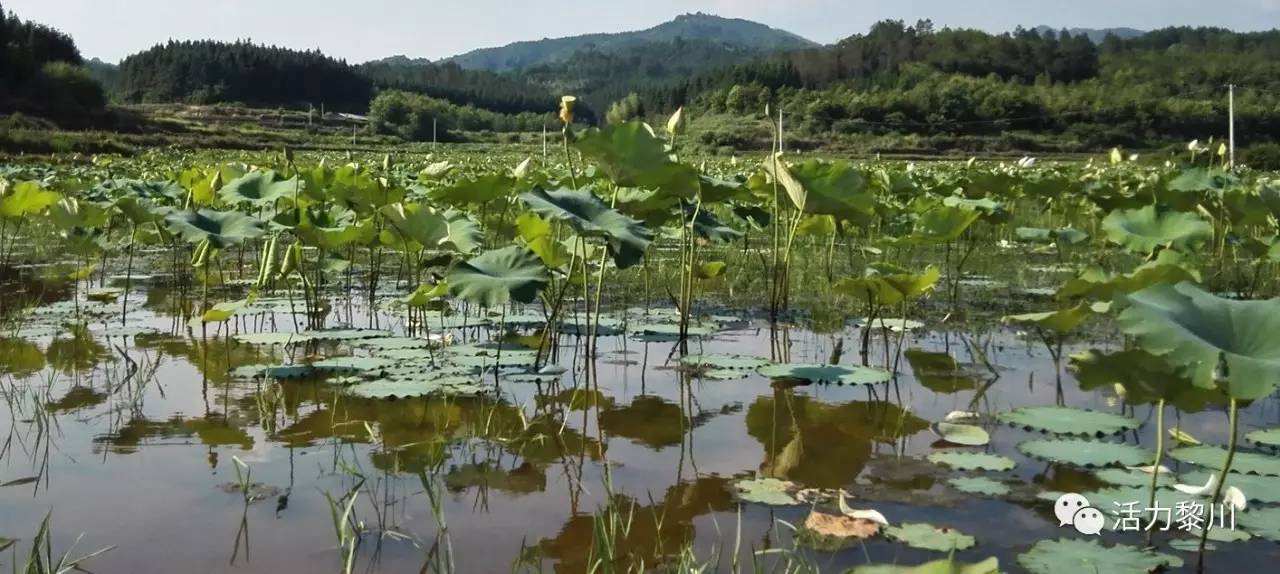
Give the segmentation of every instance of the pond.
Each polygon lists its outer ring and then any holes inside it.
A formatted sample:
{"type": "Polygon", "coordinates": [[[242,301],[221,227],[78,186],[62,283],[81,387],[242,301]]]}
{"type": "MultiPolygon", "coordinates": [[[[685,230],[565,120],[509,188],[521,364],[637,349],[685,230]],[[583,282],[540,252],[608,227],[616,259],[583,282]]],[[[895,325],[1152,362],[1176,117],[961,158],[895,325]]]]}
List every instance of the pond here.
{"type": "MultiPolygon", "coordinates": [[[[1049,346],[1010,327],[929,325],[901,334],[872,329],[867,363],[883,366],[885,345],[903,349],[898,375],[889,384],[861,385],[772,381],[755,371],[770,362],[860,364],[856,349],[863,330],[852,324],[819,334],[789,321],[776,325],[743,311],[718,310],[684,356],[716,365],[682,367],[679,342],[657,333],[676,316],[667,309],[628,308],[607,313],[595,361],[587,362],[582,337],[569,326],[558,338],[554,368],[534,368],[517,343],[539,327],[534,313],[511,313],[506,358],[495,352],[496,315],[455,321],[477,325],[446,329],[451,347],[431,350],[426,335],[406,336],[405,313],[369,308],[363,297],[352,297],[301,344],[253,344],[253,333],[296,333],[287,297],[260,300],[230,321],[203,328],[174,320],[177,295],[161,275],[132,282],[128,315],[121,320],[123,293],[109,302],[55,300],[36,308],[19,336],[4,339],[5,398],[0,427],[5,430],[0,507],[7,536],[27,538],[50,512],[56,549],[75,545],[74,556],[112,547],[86,564],[95,572],[181,571],[304,572],[340,569],[350,551],[353,571],[457,570],[465,573],[522,570],[586,571],[607,549],[622,567],[655,567],[687,553],[716,571],[754,563],[789,561],[835,571],[867,564],[918,564],[947,555],[883,537],[834,544],[794,536],[812,510],[838,514],[832,494],[843,488],[852,507],[879,510],[892,524],[925,523],[972,536],[977,545],[956,551],[955,560],[975,563],[992,556],[1009,566],[1038,541],[1089,538],[1055,518],[1053,493],[1105,491],[1146,505],[1145,474],[1112,466],[1107,472],[1024,454],[1018,444],[1052,437],[1021,425],[1053,424],[1046,412],[1009,426],[995,417],[1022,407],[1060,405],[1122,416],[1120,428],[1099,427],[1107,442],[1138,447],[1151,456],[1155,437],[1152,408],[1126,406],[1111,387],[1083,391],[1071,368],[1055,366],[1049,346]],[[403,368],[423,379],[446,377],[421,365],[460,347],[482,368],[503,365],[502,375],[478,377],[478,392],[389,399],[352,397],[340,391],[356,377],[403,368]],[[739,496],[741,482],[758,477],[785,480],[812,500],[764,505],[739,496]],[[971,412],[990,444],[966,447],[945,442],[932,424],[971,412]],[[990,452],[1016,465],[974,469],[944,455],[990,452]],[[280,378],[252,377],[266,364],[318,365],[320,357],[371,357],[276,373],[280,378]],[[348,541],[336,534],[331,504],[341,513],[350,497],[348,541]],[[79,315],[84,328],[61,328],[79,315]]],[[[1213,569],[1249,569],[1280,557],[1275,543],[1258,539],[1219,543],[1206,559],[1213,569]]],[[[1208,445],[1224,443],[1226,412],[1214,407],[1167,422],[1208,445]]],[[[1276,404],[1268,399],[1243,410],[1244,430],[1276,424],[1276,404]]],[[[1162,549],[1194,565],[1195,554],[1167,549],[1169,541],[1195,540],[1176,526],[1155,536],[1162,549]]],[[[1062,353],[1119,351],[1118,339],[1067,344],[1062,353]]],[[[1203,483],[1203,471],[1166,458],[1179,482],[1203,483]]],[[[1143,534],[1105,530],[1101,540],[1142,545],[1143,534]]],[[[1275,503],[1277,478],[1258,478],[1257,497],[1275,503]]]]}

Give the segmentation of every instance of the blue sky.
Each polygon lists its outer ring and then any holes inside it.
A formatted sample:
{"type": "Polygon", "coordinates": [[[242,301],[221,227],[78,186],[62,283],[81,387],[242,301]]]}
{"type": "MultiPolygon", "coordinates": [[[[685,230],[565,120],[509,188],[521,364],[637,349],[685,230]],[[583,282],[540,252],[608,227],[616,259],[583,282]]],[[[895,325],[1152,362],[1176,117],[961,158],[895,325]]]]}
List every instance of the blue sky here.
{"type": "Polygon", "coordinates": [[[473,49],[518,41],[587,33],[643,29],[670,19],[680,13],[699,11],[754,20],[825,43],[867,30],[871,23],[888,18],[912,21],[930,17],[938,26],[971,27],[994,31],[1045,24],[1057,27],[1130,27],[1147,29],[1173,25],[1214,25],[1245,31],[1280,27],[1280,0],[842,0],[467,0],[447,2],[420,0],[363,0],[359,2],[332,0],[0,0],[4,8],[71,33],[86,56],[114,61],[168,39],[247,39],[300,49],[315,48],[356,63],[396,54],[436,59],[473,49]]]}

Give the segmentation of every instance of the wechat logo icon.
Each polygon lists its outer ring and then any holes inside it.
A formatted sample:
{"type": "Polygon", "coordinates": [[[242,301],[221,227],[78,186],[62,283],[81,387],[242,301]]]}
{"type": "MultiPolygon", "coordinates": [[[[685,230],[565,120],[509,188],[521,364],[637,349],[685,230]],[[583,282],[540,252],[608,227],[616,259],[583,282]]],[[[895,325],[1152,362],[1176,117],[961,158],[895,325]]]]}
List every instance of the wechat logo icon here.
{"type": "Polygon", "coordinates": [[[1056,501],[1054,507],[1055,515],[1060,522],[1059,526],[1073,526],[1079,533],[1089,535],[1096,535],[1101,532],[1106,520],[1101,510],[1090,505],[1089,501],[1082,495],[1075,493],[1064,493],[1056,501]]]}

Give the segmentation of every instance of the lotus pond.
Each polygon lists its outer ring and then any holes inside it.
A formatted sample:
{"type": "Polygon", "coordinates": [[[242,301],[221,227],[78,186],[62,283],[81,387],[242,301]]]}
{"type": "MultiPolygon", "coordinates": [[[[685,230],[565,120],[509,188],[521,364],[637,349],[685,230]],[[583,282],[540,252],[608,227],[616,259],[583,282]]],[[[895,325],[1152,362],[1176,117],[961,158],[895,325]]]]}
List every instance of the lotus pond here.
{"type": "Polygon", "coordinates": [[[1120,573],[1258,570],[1280,558],[1280,414],[1273,393],[1280,378],[1279,250],[1280,180],[1273,174],[1228,169],[1198,146],[1158,164],[1119,154],[1087,162],[852,163],[781,155],[747,160],[679,161],[678,118],[662,133],[636,121],[571,135],[563,149],[377,158],[350,154],[185,155],[167,151],[131,158],[25,158],[0,167],[0,314],[0,567],[21,571],[454,572],[770,571],[1120,573]],[[1096,534],[1059,505],[1076,493],[1106,517],[1096,534]]]}

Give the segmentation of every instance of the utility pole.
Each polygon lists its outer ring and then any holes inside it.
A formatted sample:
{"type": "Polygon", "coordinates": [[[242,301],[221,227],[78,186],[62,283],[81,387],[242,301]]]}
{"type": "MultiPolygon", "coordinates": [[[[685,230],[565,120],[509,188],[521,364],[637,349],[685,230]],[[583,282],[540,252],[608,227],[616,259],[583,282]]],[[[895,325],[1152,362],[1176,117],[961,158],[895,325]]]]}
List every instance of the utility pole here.
{"type": "Polygon", "coordinates": [[[437,118],[433,118],[433,137],[432,141],[433,145],[433,148],[437,145],[437,118]]]}
{"type": "Polygon", "coordinates": [[[1229,129],[1228,140],[1229,158],[1228,160],[1229,168],[1234,169],[1235,165],[1235,140],[1234,117],[1234,84],[1228,84],[1229,94],[1229,129]]]}
{"type": "Polygon", "coordinates": [[[548,153],[547,132],[547,127],[544,121],[542,128],[542,146],[543,164],[545,167],[547,160],[548,153]]]}

